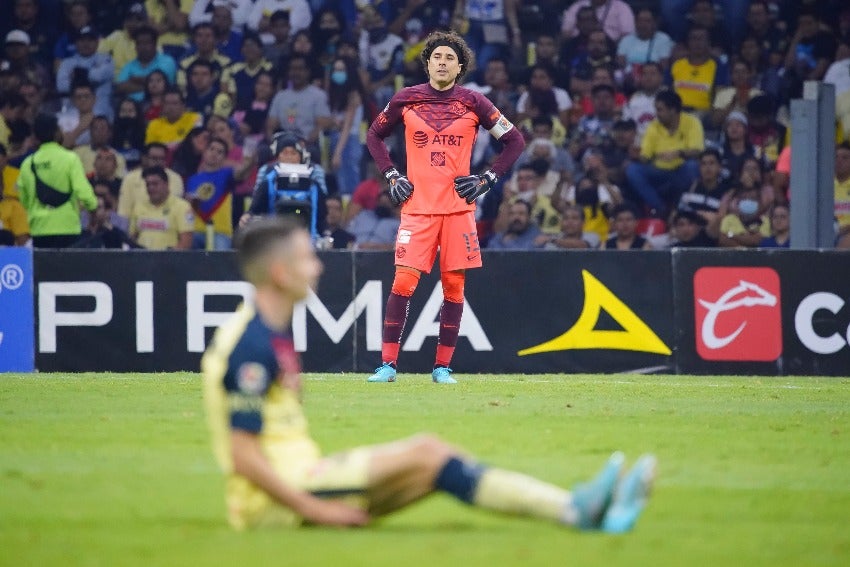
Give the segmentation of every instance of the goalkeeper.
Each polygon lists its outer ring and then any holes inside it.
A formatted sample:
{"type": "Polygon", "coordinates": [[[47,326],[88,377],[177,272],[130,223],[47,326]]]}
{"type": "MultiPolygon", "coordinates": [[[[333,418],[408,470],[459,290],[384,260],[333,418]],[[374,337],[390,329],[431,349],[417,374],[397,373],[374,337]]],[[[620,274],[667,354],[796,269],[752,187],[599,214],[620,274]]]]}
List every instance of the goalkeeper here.
{"type": "Polygon", "coordinates": [[[379,170],[385,174],[393,202],[403,205],[400,225],[395,246],[395,274],[385,313],[382,343],[382,364],[368,380],[372,382],[395,382],[398,353],[411,298],[418,284],[422,272],[430,272],[439,248],[441,277],[444,299],[440,313],[439,337],[432,377],[435,383],[456,383],[449,367],[458,336],[464,300],[465,269],[481,267],[482,263],[474,216],[475,200],[493,187],[499,177],[507,173],[524,148],[523,137],[486,97],[456,83],[470,69],[474,57],[463,39],[453,32],[434,32],[427,38],[421,56],[429,82],[400,90],[372,123],[367,135],[367,144],[379,170]],[[478,175],[470,175],[471,154],[480,125],[504,146],[490,169],[478,175]],[[391,161],[385,140],[400,122],[404,125],[407,156],[406,172],[400,172],[391,161]]]}

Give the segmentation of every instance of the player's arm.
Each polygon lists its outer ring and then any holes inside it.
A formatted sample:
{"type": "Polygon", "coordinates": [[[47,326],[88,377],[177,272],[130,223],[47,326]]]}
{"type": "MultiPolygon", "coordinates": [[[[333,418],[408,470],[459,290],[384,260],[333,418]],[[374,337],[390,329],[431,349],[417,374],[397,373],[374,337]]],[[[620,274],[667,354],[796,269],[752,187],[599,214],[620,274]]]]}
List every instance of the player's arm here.
{"type": "Polygon", "coordinates": [[[231,429],[231,444],[234,472],[242,476],[267,493],[279,503],[291,509],[310,523],[335,526],[361,526],[368,523],[369,517],[365,511],[350,506],[340,501],[324,500],[315,497],[309,493],[297,489],[286,483],[277,475],[263,452],[257,435],[244,430],[231,429]]]}
{"type": "Polygon", "coordinates": [[[401,101],[404,90],[396,94],[384,109],[380,112],[371,125],[367,133],[367,146],[376,164],[378,170],[382,172],[387,181],[391,199],[395,205],[399,205],[408,200],[412,195],[414,186],[404,174],[400,173],[391,160],[388,149],[383,140],[392,133],[395,126],[401,119],[403,105],[401,101]]]}
{"type": "Polygon", "coordinates": [[[494,186],[499,178],[507,173],[524,150],[525,144],[523,137],[509,120],[482,95],[477,99],[476,112],[482,125],[488,130],[491,135],[502,143],[502,149],[490,169],[479,175],[473,175],[456,177],[454,183],[456,192],[469,203],[474,202],[477,198],[486,193],[494,186]]]}
{"type": "Polygon", "coordinates": [[[406,88],[396,94],[382,111],[375,118],[367,132],[366,142],[369,151],[379,171],[384,172],[395,167],[390,157],[388,148],[383,140],[393,133],[394,128],[402,120],[403,98],[406,88]]]}

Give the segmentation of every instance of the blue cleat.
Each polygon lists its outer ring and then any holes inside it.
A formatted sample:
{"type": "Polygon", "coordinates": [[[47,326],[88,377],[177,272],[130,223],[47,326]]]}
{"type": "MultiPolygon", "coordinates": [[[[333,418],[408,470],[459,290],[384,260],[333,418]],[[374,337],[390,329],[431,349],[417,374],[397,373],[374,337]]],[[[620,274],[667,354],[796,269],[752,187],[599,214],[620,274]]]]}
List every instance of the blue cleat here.
{"type": "Polygon", "coordinates": [[[606,510],[611,502],[614,491],[622,471],[625,458],[623,453],[618,451],[612,454],[601,471],[592,480],[575,486],[572,491],[572,506],[576,512],[575,527],[581,530],[591,530],[600,529],[606,510]]]}
{"type": "Polygon", "coordinates": [[[445,367],[437,367],[432,372],[432,378],[433,382],[440,384],[455,384],[458,382],[451,377],[452,369],[445,367]]]}
{"type": "Polygon", "coordinates": [[[396,379],[396,369],[388,363],[384,363],[376,369],[374,374],[367,379],[368,382],[379,382],[383,383],[394,382],[396,379]]]}
{"type": "Polygon", "coordinates": [[[652,455],[643,455],[636,462],[631,469],[617,485],[613,501],[605,514],[602,523],[602,530],[609,533],[623,533],[632,529],[643,509],[651,492],[656,474],[657,459],[652,455]]]}

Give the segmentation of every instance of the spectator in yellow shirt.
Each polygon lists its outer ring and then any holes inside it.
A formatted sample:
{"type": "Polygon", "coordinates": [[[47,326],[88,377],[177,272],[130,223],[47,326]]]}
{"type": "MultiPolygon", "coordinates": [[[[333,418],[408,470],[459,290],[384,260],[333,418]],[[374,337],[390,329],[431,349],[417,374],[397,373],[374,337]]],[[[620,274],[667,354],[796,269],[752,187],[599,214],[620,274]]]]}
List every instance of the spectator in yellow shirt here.
{"type": "Polygon", "coordinates": [[[7,147],[9,144],[9,138],[11,134],[10,123],[21,119],[26,108],[26,100],[19,94],[15,92],[9,93],[0,93],[0,143],[7,147]]]}
{"type": "Polygon", "coordinates": [[[169,87],[163,95],[162,116],[151,121],[148,126],[145,138],[145,144],[158,142],[170,147],[176,147],[186,136],[193,127],[202,125],[202,116],[195,112],[187,111],[183,94],[177,87],[169,87]]]}
{"type": "Polygon", "coordinates": [[[136,204],[147,200],[147,188],[142,174],[145,169],[152,167],[162,167],[167,174],[169,192],[176,197],[182,197],[184,193],[184,183],[180,175],[174,171],[166,167],[168,151],[164,144],[153,143],[146,145],[141,160],[141,167],[129,172],[121,183],[117,210],[120,215],[129,218],[136,204]]]}
{"type": "Polygon", "coordinates": [[[132,239],[145,248],[154,250],[177,249],[190,249],[192,245],[192,235],[194,227],[194,214],[188,202],[171,194],[168,187],[168,177],[163,167],[151,167],[145,169],[142,174],[147,187],[148,199],[136,204],[130,218],[130,232],[132,239]]]}
{"type": "Polygon", "coordinates": [[[844,142],[836,147],[835,162],[834,195],[834,212],[837,225],[837,244],[839,248],[850,249],[850,143],[844,142]]]}
{"type": "Polygon", "coordinates": [[[652,213],[665,215],[670,208],[690,186],[699,174],[697,158],[704,148],[705,139],[701,121],[690,114],[682,112],[682,100],[676,92],[664,90],[657,94],[655,100],[656,118],[650,122],[641,143],[640,154],[641,161],[630,163],[626,168],[626,177],[634,194],[652,213]]]}
{"type": "Polygon", "coordinates": [[[124,17],[123,27],[114,31],[100,41],[97,52],[109,54],[114,64],[114,82],[118,83],[118,77],[122,68],[137,57],[134,39],[135,31],[146,24],[147,15],[143,3],[134,3],[128,9],[124,17]]]}
{"type": "Polygon", "coordinates": [[[718,74],[718,63],[711,55],[711,42],[708,29],[695,27],[688,32],[687,45],[687,56],[675,61],[671,68],[674,89],[680,96],[684,107],[690,111],[706,114],[710,111],[714,94],[714,89],[718,74]]]}
{"type": "MultiPolygon", "coordinates": [[[[30,237],[29,225],[26,211],[18,199],[12,196],[14,187],[6,187],[5,175],[0,175],[0,246],[25,245],[30,237]]],[[[0,172],[4,172],[8,169],[15,169],[7,167],[7,152],[5,146],[0,143],[0,172]]]]}

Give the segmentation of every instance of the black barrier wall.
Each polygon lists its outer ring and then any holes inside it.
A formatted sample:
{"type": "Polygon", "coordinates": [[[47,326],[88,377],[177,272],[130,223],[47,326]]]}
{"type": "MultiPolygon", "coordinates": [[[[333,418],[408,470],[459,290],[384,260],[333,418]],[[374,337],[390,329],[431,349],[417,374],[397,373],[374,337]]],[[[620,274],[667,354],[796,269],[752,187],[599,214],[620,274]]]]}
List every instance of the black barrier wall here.
{"type": "Polygon", "coordinates": [[[850,371],[850,254],[839,251],[807,251],[785,250],[759,251],[720,251],[692,254],[683,250],[672,252],[678,351],[677,372],[692,374],[793,374],[849,376],[850,371]]]}
{"type": "MultiPolygon", "coordinates": [[[[683,250],[642,252],[587,251],[485,252],[485,268],[468,272],[465,309],[453,366],[457,372],[579,373],[644,372],[847,375],[850,364],[850,306],[850,254],[836,252],[683,250]]],[[[35,251],[36,368],[43,371],[195,371],[211,333],[252,290],[238,278],[234,253],[35,251]]],[[[295,309],[292,331],[306,371],[367,373],[379,365],[383,309],[394,271],[390,252],[322,252],[325,271],[316,294],[295,309]]],[[[437,271],[423,277],[413,300],[399,358],[401,371],[427,373],[433,363],[442,295],[437,271]]]]}

